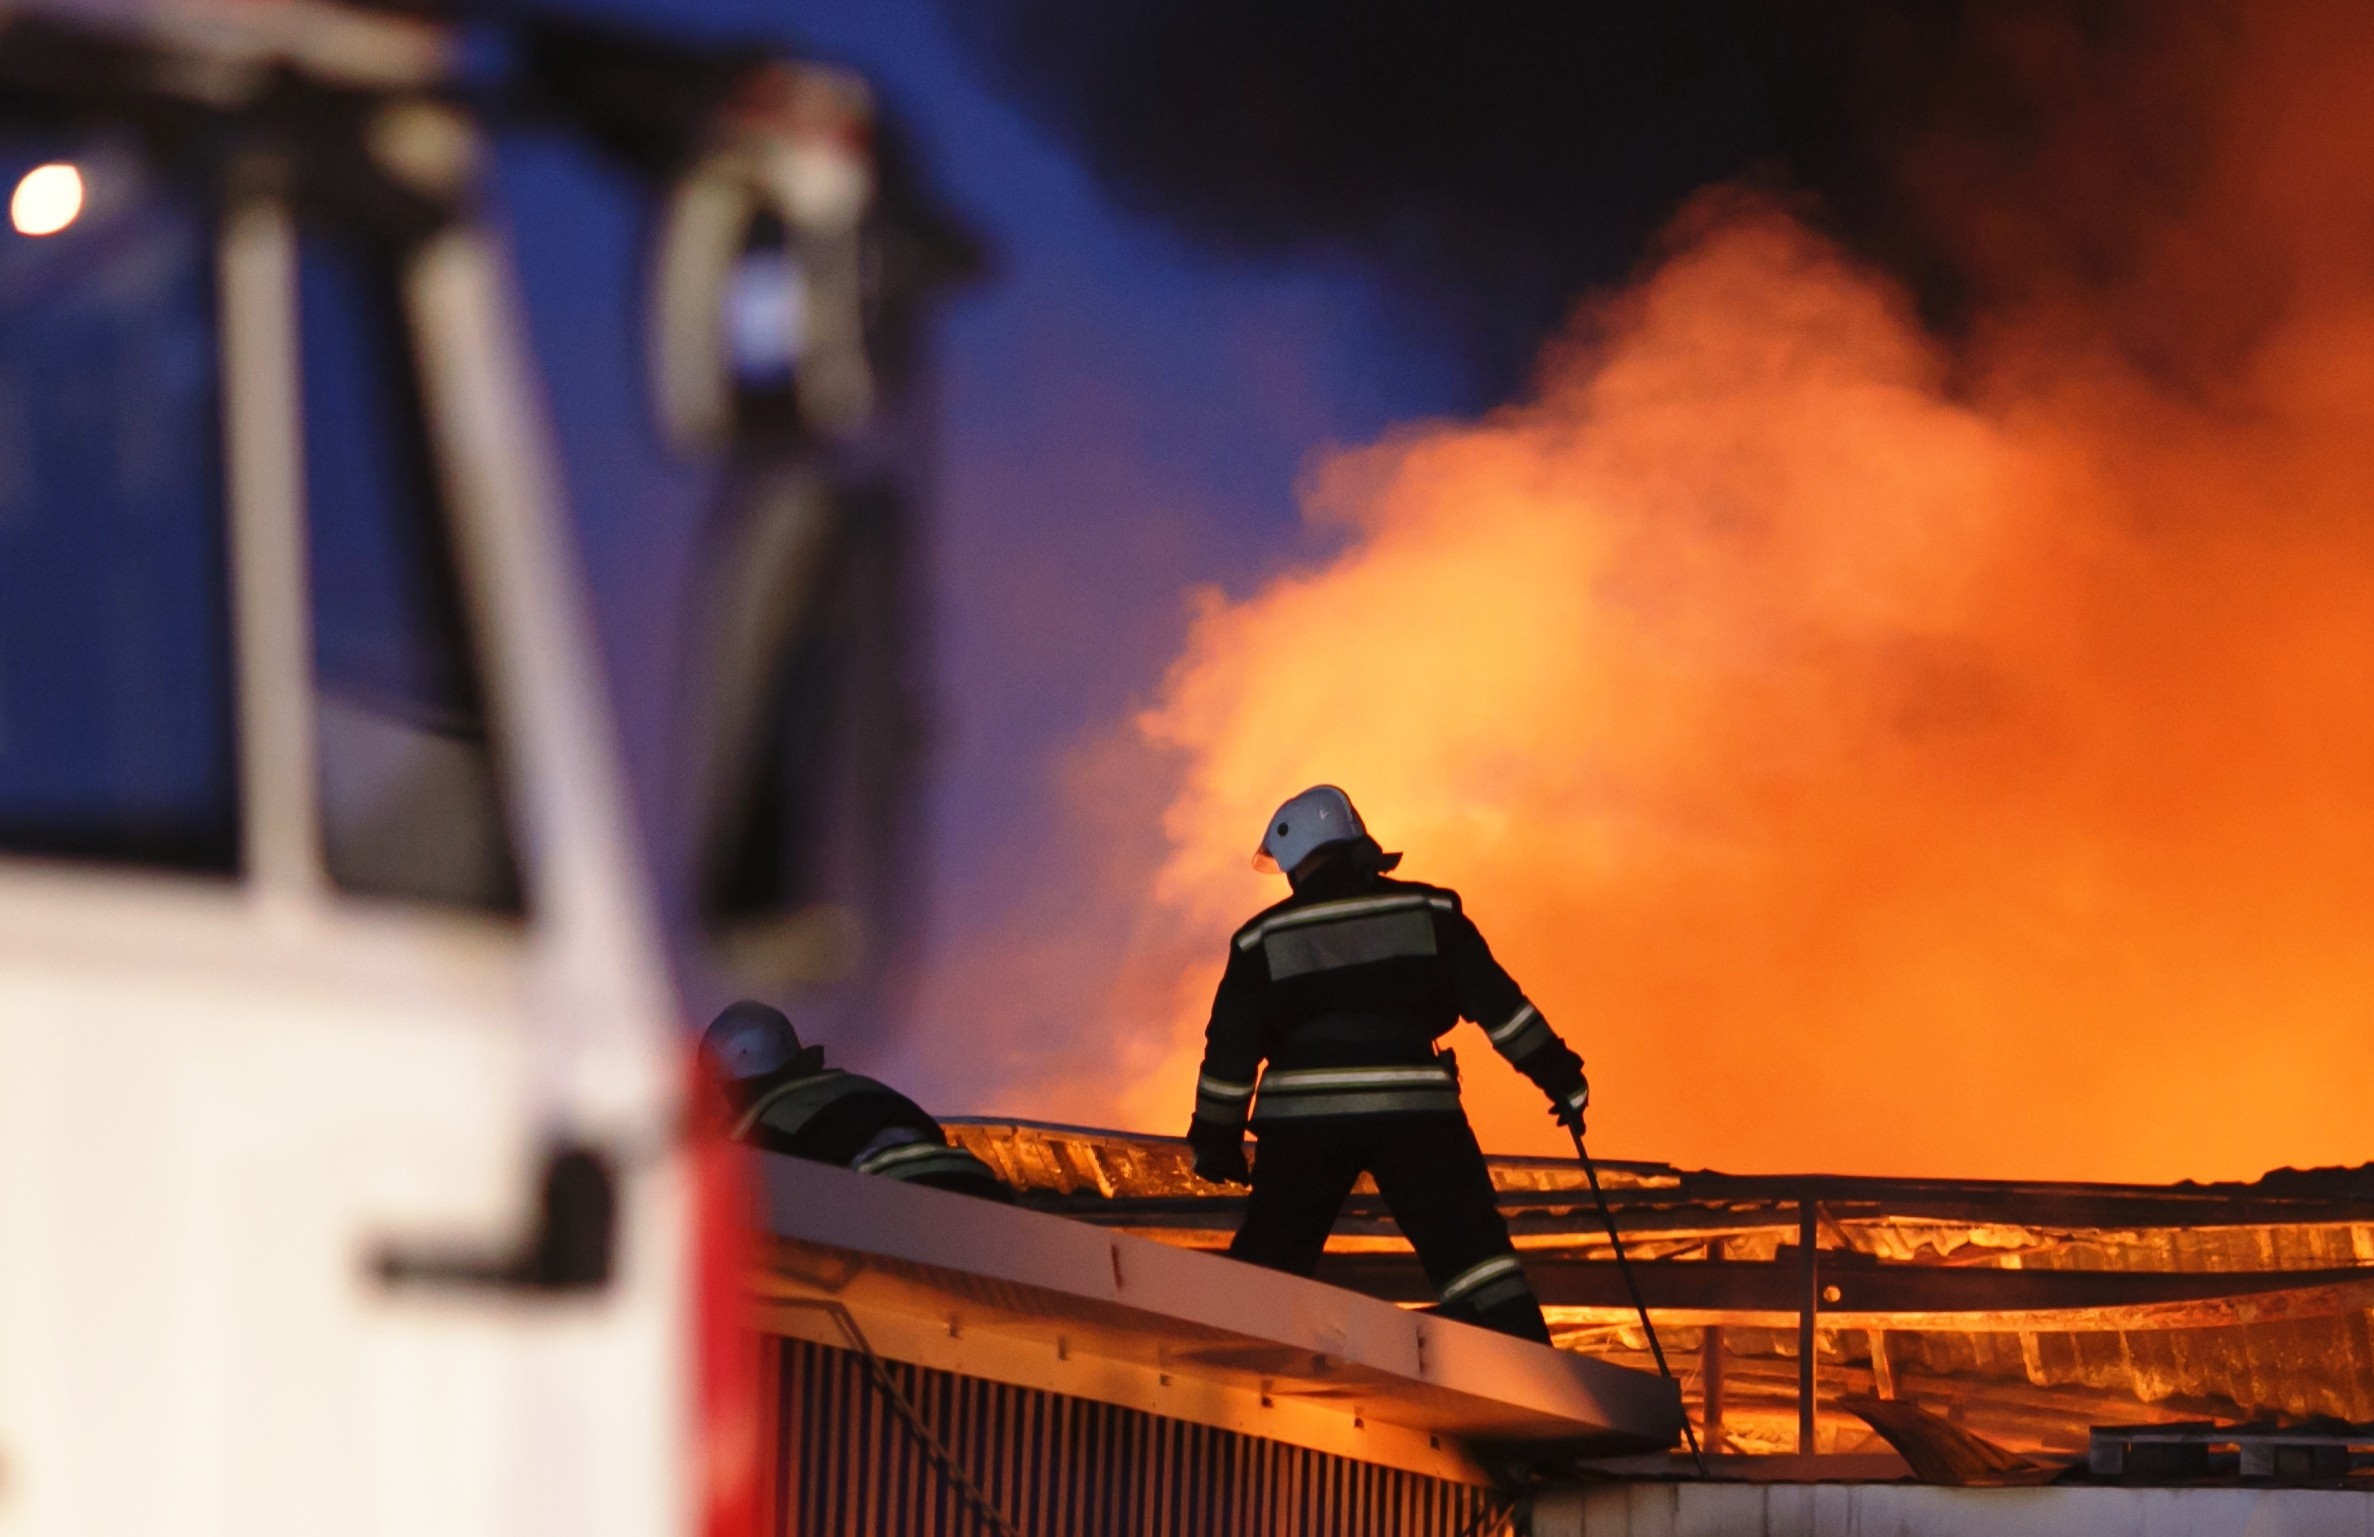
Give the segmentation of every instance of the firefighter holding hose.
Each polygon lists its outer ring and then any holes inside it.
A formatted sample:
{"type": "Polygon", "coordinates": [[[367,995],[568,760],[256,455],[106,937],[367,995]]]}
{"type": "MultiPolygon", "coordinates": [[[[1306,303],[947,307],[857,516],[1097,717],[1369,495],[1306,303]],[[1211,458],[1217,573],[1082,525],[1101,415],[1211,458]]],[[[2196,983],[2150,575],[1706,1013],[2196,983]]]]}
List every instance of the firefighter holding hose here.
{"type": "Polygon", "coordinates": [[[1402,856],[1382,851],[1342,789],[1321,784],[1286,801],[1268,822],[1255,864],[1288,877],[1292,893],[1236,931],[1212,1010],[1189,1136],[1200,1177],[1252,1183],[1245,1216],[1229,1252],[1241,1260],[1296,1274],[1313,1273],[1340,1207],[1361,1173],[1369,1173],[1435,1287],[1439,1313],[1547,1344],[1547,1324],[1513,1249],[1480,1148],[1461,1106],[1455,1061],[1435,1043],[1463,1017],[1482,1026],[1495,1049],[1550,1097],[1553,1115],[1579,1134],[1589,1094],[1581,1060],[1554,1032],[1497,961],[1453,890],[1388,877],[1402,856]],[[1258,1163],[1248,1171],[1243,1142],[1248,1123],[1260,1138],[1258,1163]]]}

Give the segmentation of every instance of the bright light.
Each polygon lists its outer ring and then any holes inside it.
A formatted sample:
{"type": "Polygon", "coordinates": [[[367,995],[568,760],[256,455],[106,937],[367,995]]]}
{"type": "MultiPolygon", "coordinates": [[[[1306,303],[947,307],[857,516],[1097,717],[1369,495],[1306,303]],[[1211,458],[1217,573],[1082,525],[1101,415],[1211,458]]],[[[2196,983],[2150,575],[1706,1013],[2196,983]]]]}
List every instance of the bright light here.
{"type": "Polygon", "coordinates": [[[81,173],[73,164],[49,163],[31,169],[19,181],[10,200],[10,220],[16,232],[28,236],[46,236],[60,232],[72,224],[84,208],[84,186],[81,173]]]}

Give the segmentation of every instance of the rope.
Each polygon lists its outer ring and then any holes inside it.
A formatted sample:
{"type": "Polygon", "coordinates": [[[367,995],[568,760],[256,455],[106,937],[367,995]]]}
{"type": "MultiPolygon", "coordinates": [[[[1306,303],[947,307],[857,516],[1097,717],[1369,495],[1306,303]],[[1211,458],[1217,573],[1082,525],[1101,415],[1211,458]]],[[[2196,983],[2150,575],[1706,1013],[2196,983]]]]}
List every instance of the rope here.
{"type": "Polygon", "coordinates": [[[920,1411],[897,1384],[848,1309],[839,1302],[823,1299],[780,1299],[771,1305],[810,1308],[830,1315],[867,1365],[869,1382],[881,1393],[895,1416],[974,1515],[1002,1537],[1022,1537],[1015,1525],[998,1509],[921,1416],[920,1411]]]}
{"type": "Polygon", "coordinates": [[[1488,1494],[1484,1506],[1470,1522],[1459,1530],[1456,1537],[1480,1537],[1497,1524],[1508,1520],[1521,1496],[1497,1490],[1488,1494]]]}

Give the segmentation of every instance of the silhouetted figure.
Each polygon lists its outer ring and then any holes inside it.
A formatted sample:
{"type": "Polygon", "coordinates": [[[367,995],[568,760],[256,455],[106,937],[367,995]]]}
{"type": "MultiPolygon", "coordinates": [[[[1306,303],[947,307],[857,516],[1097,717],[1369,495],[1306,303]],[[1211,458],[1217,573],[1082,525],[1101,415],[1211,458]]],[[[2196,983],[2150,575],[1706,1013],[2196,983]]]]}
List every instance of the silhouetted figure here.
{"type": "Polygon", "coordinates": [[[821,1046],[803,1046],[783,1012],[758,1002],[742,1001],[725,1008],[704,1034],[702,1048],[721,1074],[731,1114],[732,1135],[769,1151],[917,1184],[1011,1202],[1011,1190],[973,1155],[950,1144],[941,1126],[910,1099],[874,1079],[825,1065],[821,1046]]]}
{"type": "Polygon", "coordinates": [[[1544,1343],[1550,1338],[1538,1303],[1516,1258],[1482,1154],[1462,1109],[1454,1058],[1434,1043],[1463,1017],[1481,1024],[1495,1048],[1550,1096],[1553,1116],[1579,1130],[1589,1091],[1580,1062],[1500,966],[1452,890],[1387,878],[1401,856],[1382,852],[1343,791],[1323,784],[1288,800],[1271,818],[1255,863],[1288,874],[1293,894],[1237,930],[1214,1002],[1189,1137],[1202,1178],[1251,1182],[1251,1198],[1230,1254],[1268,1268],[1312,1274],[1340,1208],[1361,1173],[1369,1172],[1436,1289],[1439,1313],[1544,1343]],[[1248,1115],[1260,1143],[1249,1172],[1242,1146],[1248,1115]]]}

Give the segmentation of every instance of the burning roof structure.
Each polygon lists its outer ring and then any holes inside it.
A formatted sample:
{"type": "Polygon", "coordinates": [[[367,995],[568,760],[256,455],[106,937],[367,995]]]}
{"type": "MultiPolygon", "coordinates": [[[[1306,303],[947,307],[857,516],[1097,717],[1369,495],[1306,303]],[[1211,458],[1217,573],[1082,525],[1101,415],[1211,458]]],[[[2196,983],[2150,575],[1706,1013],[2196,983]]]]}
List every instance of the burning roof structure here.
{"type": "MultiPolygon", "coordinates": [[[[1885,1451],[1885,1444],[1850,1404],[1909,1400],[2008,1450],[2064,1458],[2087,1447],[2089,1426],[2211,1420],[2374,1419],[2374,1168],[2276,1172],[2249,1184],[2132,1185],[1729,1174],[1638,1162],[1602,1164],[1602,1180],[1692,1414],[1713,1448],[1797,1452],[1808,1340],[1811,1344],[1811,1451],[1885,1451]]],[[[1243,1193],[1194,1179],[1184,1143],[1158,1137],[1013,1122],[966,1122],[949,1129],[1041,1209],[1189,1249],[1221,1249],[1237,1224],[1243,1193]]],[[[1579,1166],[1553,1158],[1493,1158],[1499,1201],[1562,1348],[1627,1366],[1648,1367],[1650,1357],[1579,1166]]],[[[1332,1235],[1322,1278],[1397,1304],[1430,1301],[1422,1272],[1365,1179],[1332,1235]]]]}

